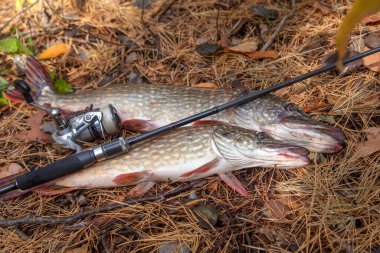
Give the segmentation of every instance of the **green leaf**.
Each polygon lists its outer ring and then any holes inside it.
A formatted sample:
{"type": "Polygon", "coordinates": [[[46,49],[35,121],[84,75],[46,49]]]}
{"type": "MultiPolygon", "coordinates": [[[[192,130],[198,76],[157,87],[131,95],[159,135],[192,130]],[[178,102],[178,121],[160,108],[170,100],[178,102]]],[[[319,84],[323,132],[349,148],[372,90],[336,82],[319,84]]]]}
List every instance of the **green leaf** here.
{"type": "Polygon", "coordinates": [[[4,98],[5,97],[0,97],[0,107],[8,105],[9,103],[8,99],[4,98]]]}
{"type": "Polygon", "coordinates": [[[356,0],[352,8],[348,14],[344,18],[341,24],[337,33],[336,40],[336,45],[338,53],[338,58],[337,65],[339,69],[343,69],[342,61],[345,55],[350,33],[358,22],[368,14],[375,11],[380,10],[380,0],[356,0]]]}
{"type": "Polygon", "coordinates": [[[9,84],[9,82],[5,79],[1,77],[0,78],[0,98],[1,96],[1,92],[7,89],[9,84]]]}
{"type": "Polygon", "coordinates": [[[6,38],[0,41],[0,51],[6,53],[17,53],[18,49],[17,40],[16,38],[6,38]]]}
{"type": "Polygon", "coordinates": [[[55,71],[51,71],[48,73],[51,80],[54,81],[56,76],[56,72],[55,71]]]}
{"type": "Polygon", "coordinates": [[[59,79],[55,81],[54,80],[55,89],[57,93],[64,94],[68,93],[73,92],[72,86],[64,80],[63,79],[59,79]]]}
{"type": "Polygon", "coordinates": [[[0,40],[0,51],[6,53],[20,53],[20,52],[24,53],[28,55],[33,55],[33,53],[18,40],[18,39],[10,37],[11,38],[6,38],[2,40],[0,40]]]}

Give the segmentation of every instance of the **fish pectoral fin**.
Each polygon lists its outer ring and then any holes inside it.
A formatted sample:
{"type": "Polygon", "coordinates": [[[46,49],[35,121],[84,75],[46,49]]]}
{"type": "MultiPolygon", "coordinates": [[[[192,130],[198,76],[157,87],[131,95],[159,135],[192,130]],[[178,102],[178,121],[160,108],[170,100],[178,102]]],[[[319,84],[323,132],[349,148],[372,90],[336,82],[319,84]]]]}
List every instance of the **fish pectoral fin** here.
{"type": "Polygon", "coordinates": [[[136,197],[138,196],[142,196],[150,190],[155,184],[155,182],[151,181],[145,181],[147,182],[142,182],[138,184],[129,191],[128,194],[130,196],[136,197]]]}
{"type": "Polygon", "coordinates": [[[226,124],[220,121],[214,120],[198,120],[194,122],[193,121],[192,126],[203,125],[217,125],[226,124]]]}
{"type": "Polygon", "coordinates": [[[193,176],[195,174],[200,174],[204,173],[217,166],[220,160],[221,159],[217,158],[203,165],[198,168],[187,172],[182,174],[181,177],[187,178],[193,176]]]}
{"type": "Polygon", "coordinates": [[[219,174],[220,178],[228,185],[233,189],[243,196],[246,197],[249,195],[247,191],[243,185],[237,177],[231,172],[227,173],[223,173],[219,174]]]}
{"type": "Polygon", "coordinates": [[[142,180],[146,177],[149,176],[150,173],[145,171],[140,171],[142,172],[133,172],[121,174],[117,176],[112,181],[118,185],[134,185],[139,184],[141,180],[142,180]]]}
{"type": "Polygon", "coordinates": [[[122,128],[128,130],[142,132],[148,132],[160,127],[161,125],[154,121],[146,120],[134,119],[130,119],[122,122],[121,125],[122,128]]]}

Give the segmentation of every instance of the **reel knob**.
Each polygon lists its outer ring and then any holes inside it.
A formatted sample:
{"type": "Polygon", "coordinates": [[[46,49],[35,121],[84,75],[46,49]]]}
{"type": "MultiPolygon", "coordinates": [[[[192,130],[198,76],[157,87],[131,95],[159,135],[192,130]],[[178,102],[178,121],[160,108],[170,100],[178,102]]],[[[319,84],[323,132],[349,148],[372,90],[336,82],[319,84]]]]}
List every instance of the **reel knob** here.
{"type": "Polygon", "coordinates": [[[31,88],[30,87],[25,81],[21,80],[16,80],[15,82],[14,80],[14,85],[15,89],[21,92],[25,99],[25,101],[29,104],[34,102],[33,98],[30,93],[31,92],[31,88]]]}

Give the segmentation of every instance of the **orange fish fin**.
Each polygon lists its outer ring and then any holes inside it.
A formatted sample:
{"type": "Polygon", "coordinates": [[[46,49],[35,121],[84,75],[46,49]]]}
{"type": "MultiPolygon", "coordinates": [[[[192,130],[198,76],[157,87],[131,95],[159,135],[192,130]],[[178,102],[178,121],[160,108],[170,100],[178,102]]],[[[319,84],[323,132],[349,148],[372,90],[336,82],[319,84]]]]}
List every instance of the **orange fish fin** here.
{"type": "Polygon", "coordinates": [[[130,172],[132,173],[127,173],[121,174],[117,176],[113,179],[113,182],[119,185],[125,184],[126,185],[132,185],[137,184],[149,174],[146,172],[130,172]]]}
{"type": "Polygon", "coordinates": [[[50,196],[64,194],[78,189],[74,188],[65,188],[53,186],[42,186],[32,189],[32,191],[42,195],[50,196]]]}
{"type": "Polygon", "coordinates": [[[237,177],[231,172],[227,173],[223,173],[219,174],[220,178],[228,185],[233,189],[243,196],[246,197],[249,195],[247,191],[243,185],[237,177]]]}
{"type": "Polygon", "coordinates": [[[217,166],[218,162],[219,162],[219,158],[217,158],[203,165],[196,169],[185,173],[180,176],[183,177],[190,177],[195,174],[200,174],[204,173],[217,166]]]}
{"type": "Polygon", "coordinates": [[[223,122],[215,120],[198,120],[192,123],[193,126],[202,125],[219,125],[223,124],[223,122]]]}
{"type": "Polygon", "coordinates": [[[128,195],[131,196],[135,197],[138,196],[142,196],[150,190],[155,184],[155,182],[151,181],[147,181],[139,183],[128,192],[128,195]]]}
{"type": "Polygon", "coordinates": [[[161,126],[154,121],[145,120],[135,119],[129,119],[131,120],[126,120],[121,123],[121,127],[128,130],[142,132],[149,132],[161,126]]]}

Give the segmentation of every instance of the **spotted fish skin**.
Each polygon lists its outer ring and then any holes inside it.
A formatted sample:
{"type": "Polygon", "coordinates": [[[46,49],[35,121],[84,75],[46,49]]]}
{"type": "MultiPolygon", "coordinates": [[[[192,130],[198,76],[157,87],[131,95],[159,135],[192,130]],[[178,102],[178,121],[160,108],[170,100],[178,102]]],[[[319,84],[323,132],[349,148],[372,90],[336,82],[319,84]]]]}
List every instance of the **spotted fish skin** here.
{"type": "Polygon", "coordinates": [[[266,167],[289,168],[304,166],[310,162],[307,157],[308,151],[303,148],[272,139],[268,135],[234,126],[224,125],[200,125],[180,128],[143,143],[138,144],[126,154],[114,158],[110,161],[105,161],[88,168],[59,179],[53,182],[54,186],[76,188],[89,188],[110,187],[126,185],[134,185],[146,182],[173,182],[194,180],[216,174],[228,173],[245,168],[256,167],[266,167]]]}
{"type": "MultiPolygon", "coordinates": [[[[57,95],[51,89],[52,85],[51,81],[43,67],[36,59],[29,57],[26,61],[27,82],[34,88],[34,97],[40,104],[47,103],[67,111],[76,111],[81,110],[92,105],[96,108],[112,104],[117,110],[123,122],[123,126],[132,130],[143,132],[149,131],[232,100],[248,93],[241,89],[216,89],[192,87],[155,85],[119,84],[92,90],[80,91],[71,94],[57,95]]],[[[304,147],[311,151],[331,153],[339,152],[343,147],[345,136],[341,130],[321,123],[311,118],[299,107],[272,95],[268,95],[209,117],[206,120],[223,122],[253,130],[265,132],[276,139],[281,140],[304,147]]],[[[5,95],[11,99],[21,99],[22,95],[13,90],[9,90],[5,95]]]]}

